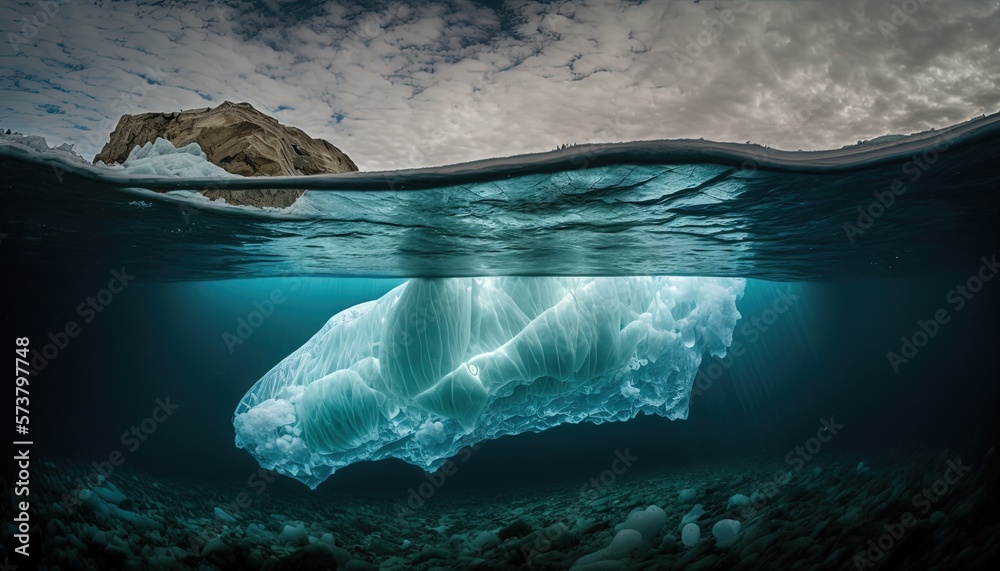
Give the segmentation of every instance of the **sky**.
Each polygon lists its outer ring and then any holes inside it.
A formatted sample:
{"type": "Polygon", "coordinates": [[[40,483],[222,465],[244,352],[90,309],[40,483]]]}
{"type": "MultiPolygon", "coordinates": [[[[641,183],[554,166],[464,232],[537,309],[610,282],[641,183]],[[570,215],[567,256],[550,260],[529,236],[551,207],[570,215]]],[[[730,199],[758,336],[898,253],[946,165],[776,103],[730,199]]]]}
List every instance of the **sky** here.
{"type": "Polygon", "coordinates": [[[886,134],[907,134],[950,125],[1000,110],[1000,2],[995,0],[661,1],[551,1],[312,2],[280,0],[148,1],[126,0],[0,0],[0,128],[45,136],[53,146],[67,141],[88,160],[102,148],[120,115],[211,107],[227,100],[248,102],[282,122],[334,143],[366,171],[422,167],[551,150],[563,144],[685,138],[758,143],[785,150],[836,148],[886,134]]]}

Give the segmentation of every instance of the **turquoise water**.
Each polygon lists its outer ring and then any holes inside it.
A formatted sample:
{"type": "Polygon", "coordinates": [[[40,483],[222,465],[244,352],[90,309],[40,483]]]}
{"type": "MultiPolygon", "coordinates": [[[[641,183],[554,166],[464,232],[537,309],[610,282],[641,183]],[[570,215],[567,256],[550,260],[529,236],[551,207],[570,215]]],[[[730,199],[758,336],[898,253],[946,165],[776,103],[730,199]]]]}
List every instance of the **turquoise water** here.
{"type": "Polygon", "coordinates": [[[424,170],[303,177],[225,179],[226,188],[309,188],[309,194],[289,211],[264,213],[243,209],[218,209],[170,195],[121,190],[130,187],[167,189],[217,187],[220,180],[135,177],[59,164],[58,170],[32,156],[5,150],[4,178],[11,207],[5,214],[6,232],[22,237],[11,263],[26,267],[42,257],[65,272],[124,262],[148,280],[159,281],[261,277],[284,275],[401,277],[507,275],[686,275],[754,277],[773,280],[810,280],[865,276],[909,275],[960,267],[984,255],[976,245],[996,237],[1000,117],[993,115],[949,129],[881,144],[872,143],[839,151],[789,153],[755,146],[689,141],[580,146],[557,152],[424,170]]]}

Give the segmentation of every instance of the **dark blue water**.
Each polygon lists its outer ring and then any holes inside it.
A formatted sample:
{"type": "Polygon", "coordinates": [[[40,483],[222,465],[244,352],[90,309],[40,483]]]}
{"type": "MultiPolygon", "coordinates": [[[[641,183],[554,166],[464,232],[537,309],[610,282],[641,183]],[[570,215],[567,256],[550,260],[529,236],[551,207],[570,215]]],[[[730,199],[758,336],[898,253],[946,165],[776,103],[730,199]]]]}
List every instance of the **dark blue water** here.
{"type": "Polygon", "coordinates": [[[80,272],[92,266],[124,263],[148,281],[245,278],[285,275],[310,276],[646,275],[700,275],[754,277],[773,280],[807,280],[918,274],[970,265],[983,253],[978,245],[997,240],[995,190],[1000,182],[1000,116],[994,115],[942,131],[835,151],[790,153],[754,146],[690,141],[581,146],[551,153],[425,170],[223,181],[227,188],[309,188],[309,194],[289,211],[264,213],[241,209],[215,209],[171,196],[121,190],[130,186],[162,190],[218,187],[219,180],[134,178],[67,165],[54,166],[7,149],[0,164],[8,197],[3,223],[19,254],[9,261],[26,269],[80,272]]]}
{"type": "MultiPolygon", "coordinates": [[[[258,469],[252,457],[233,445],[232,409],[250,386],[342,309],[381,296],[406,278],[428,276],[523,275],[700,275],[749,277],[729,357],[704,359],[687,421],[645,416],[623,423],[569,425],[484,443],[430,502],[440,513],[493,493],[514,501],[559,486],[577,488],[624,450],[641,459],[627,477],[640,489],[666,471],[696,466],[705,479],[677,482],[708,491],[752,463],[786,469],[786,455],[815,434],[821,419],[835,418],[845,428],[809,468],[852,470],[860,458],[882,475],[906,469],[888,458],[904,447],[930,456],[962,454],[981,465],[997,438],[997,323],[1000,281],[994,280],[1000,208],[1000,122],[995,115],[941,133],[836,153],[786,153],[700,143],[609,145],[483,165],[418,172],[233,182],[248,187],[309,188],[305,202],[287,213],[208,208],[160,194],[124,188],[196,188],[205,181],[119,180],[82,169],[54,170],[50,163],[10,151],[0,155],[4,205],[0,213],[5,300],[2,319],[5,338],[30,337],[36,356],[31,384],[33,454],[53,460],[53,465],[33,464],[39,488],[65,486],[73,465],[83,470],[123,447],[122,434],[168,398],[178,409],[127,456],[118,485],[138,497],[144,485],[181,490],[186,514],[210,514],[214,506],[199,499],[202,487],[243,482],[258,469]],[[252,335],[233,345],[225,339],[277,289],[283,297],[252,335]],[[776,312],[777,299],[795,300],[776,312]]],[[[257,508],[303,517],[296,501],[331,509],[357,503],[390,509],[427,480],[422,470],[391,459],[341,469],[314,493],[284,477],[269,484],[267,498],[244,513],[243,528],[257,508]]],[[[916,535],[895,553],[908,563],[933,553],[943,568],[960,568],[957,545],[965,541],[983,555],[996,551],[995,469],[978,487],[958,488],[940,508],[951,520],[955,536],[916,535]]],[[[869,537],[906,507],[906,498],[856,526],[832,524],[828,544],[845,546],[832,568],[848,568],[869,537]]],[[[335,532],[354,557],[377,563],[387,561],[355,526],[344,524],[335,532]]],[[[565,550],[570,561],[588,552],[586,532],[565,550]]],[[[122,564],[95,549],[87,555],[98,568],[122,564]]],[[[10,505],[14,466],[5,463],[4,505],[10,505]]],[[[504,525],[514,518],[498,510],[483,518],[504,525]]],[[[828,546],[817,561],[797,554],[809,569],[835,551],[828,546]]],[[[611,526],[623,520],[631,505],[609,515],[611,526]]],[[[94,523],[86,511],[65,520],[94,523]]],[[[819,520],[842,517],[816,508],[819,520]]]]}

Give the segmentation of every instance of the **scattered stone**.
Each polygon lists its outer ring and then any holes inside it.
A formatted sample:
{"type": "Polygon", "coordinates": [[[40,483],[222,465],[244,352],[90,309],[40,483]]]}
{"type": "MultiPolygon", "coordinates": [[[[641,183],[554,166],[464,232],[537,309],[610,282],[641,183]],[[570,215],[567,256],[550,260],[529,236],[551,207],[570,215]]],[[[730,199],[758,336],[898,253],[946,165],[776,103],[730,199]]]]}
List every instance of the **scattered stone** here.
{"type": "Polygon", "coordinates": [[[719,568],[720,558],[717,554],[710,554],[698,559],[689,566],[687,568],[688,571],[692,571],[713,570],[719,568]]]}
{"type": "Polygon", "coordinates": [[[344,571],[379,571],[378,566],[368,562],[357,559],[352,559],[343,566],[344,571]]]}
{"type": "MultiPolygon", "coordinates": [[[[229,524],[210,512],[219,498],[234,497],[243,489],[215,483],[158,483],[149,476],[137,478],[124,467],[116,479],[129,482],[128,511],[111,502],[116,497],[89,489],[89,495],[69,487],[91,469],[83,464],[61,475],[39,479],[37,486],[40,534],[38,566],[50,569],[208,569],[268,571],[309,568],[389,571],[511,568],[566,569],[577,563],[575,570],[734,569],[779,568],[793,570],[855,568],[854,556],[862,556],[902,515],[893,509],[876,517],[878,505],[898,496],[901,501],[927,485],[927,474],[941,473],[954,455],[887,454],[879,457],[880,470],[867,477],[852,477],[858,458],[824,457],[822,478],[800,478],[780,491],[748,521],[725,520],[724,510],[735,508],[729,491],[761,489],[764,483],[773,483],[774,465],[766,459],[759,468],[740,463],[728,474],[675,470],[617,483],[601,496],[608,500],[604,509],[595,509],[580,500],[579,490],[526,490],[513,507],[508,499],[472,492],[458,500],[442,496],[432,507],[401,521],[391,508],[343,496],[343,502],[318,502],[307,494],[288,493],[279,489],[238,512],[245,524],[229,524]],[[675,501],[646,507],[645,497],[670,493],[676,481],[692,482],[704,503],[694,507],[675,501]],[[643,525],[645,518],[659,519],[661,510],[668,523],[693,518],[682,530],[654,522],[651,541],[643,525]],[[701,542],[700,519],[705,516],[714,540],[701,542]],[[745,484],[736,489],[719,483],[734,481],[733,473],[747,473],[745,484]],[[627,533],[638,542],[634,547],[615,543],[616,533],[627,533]],[[141,525],[144,518],[162,525],[157,529],[141,525]],[[839,458],[843,476],[834,476],[839,458]],[[267,509],[286,512],[271,518],[267,509]],[[506,528],[510,534],[504,542],[499,535],[506,528]]],[[[986,507],[998,504],[996,457],[983,468],[974,468],[912,525],[890,551],[894,568],[988,568],[1000,551],[992,541],[1000,531],[986,507]]],[[[105,481],[97,487],[114,492],[118,489],[105,481]]],[[[46,471],[55,475],[65,468],[53,466],[46,471]]]]}
{"type": "Polygon", "coordinates": [[[735,494],[728,499],[727,504],[727,510],[736,507],[745,507],[750,505],[750,498],[743,494],[735,494]]]}
{"type": "Polygon", "coordinates": [[[235,562],[235,555],[230,547],[223,542],[221,537],[217,536],[208,542],[202,549],[201,556],[218,565],[230,565],[235,562]]]}
{"type": "Polygon", "coordinates": [[[636,549],[642,543],[642,536],[638,531],[631,529],[625,529],[617,533],[609,546],[590,554],[577,559],[573,566],[574,569],[601,561],[619,559],[623,558],[636,549]]]}
{"type": "Polygon", "coordinates": [[[336,559],[341,566],[346,565],[352,558],[349,552],[341,547],[335,546],[326,546],[333,554],[336,559]]]}
{"type": "Polygon", "coordinates": [[[247,525],[245,532],[245,536],[252,541],[263,543],[273,541],[273,535],[262,526],[256,523],[252,523],[247,525]]]}
{"type": "Polygon", "coordinates": [[[858,507],[854,507],[844,513],[841,517],[837,519],[838,523],[845,526],[852,526],[861,521],[864,517],[863,511],[858,507]]]}
{"type": "Polygon", "coordinates": [[[301,522],[294,526],[290,525],[285,525],[277,540],[282,543],[303,546],[308,545],[308,535],[303,524],[301,522]]]}
{"type": "Polygon", "coordinates": [[[424,545],[417,557],[417,562],[424,562],[433,559],[447,559],[449,555],[447,551],[439,547],[431,545],[424,545]]]}
{"type": "Polygon", "coordinates": [[[680,528],[683,528],[690,523],[695,523],[705,512],[701,504],[696,504],[687,514],[682,517],[680,524],[680,528]]]}
{"type": "Polygon", "coordinates": [[[650,505],[645,510],[641,510],[631,512],[625,522],[617,525],[614,530],[618,532],[624,529],[632,529],[638,531],[644,541],[652,541],[661,530],[667,521],[667,517],[663,509],[655,505],[650,505]]]}
{"type": "Polygon", "coordinates": [[[108,487],[101,487],[101,486],[93,488],[93,492],[106,502],[116,505],[120,504],[128,498],[116,488],[113,488],[109,485],[108,487]]]}
{"type": "Polygon", "coordinates": [[[688,523],[683,527],[681,536],[683,544],[688,547],[692,547],[697,544],[701,537],[700,527],[695,523],[688,523]]]}
{"type": "Polygon", "coordinates": [[[488,549],[500,544],[501,541],[497,533],[492,531],[483,531],[478,534],[475,537],[469,544],[476,550],[481,550],[488,549]]]}
{"type": "Polygon", "coordinates": [[[532,527],[526,522],[524,520],[518,519],[500,530],[498,536],[501,541],[505,541],[508,539],[522,537],[527,535],[532,532],[532,527]]]}
{"type": "Polygon", "coordinates": [[[717,544],[721,548],[726,548],[730,546],[734,543],[738,536],[741,526],[740,522],[732,519],[722,519],[713,526],[712,532],[717,544]]]}
{"type": "Polygon", "coordinates": [[[299,548],[286,557],[278,561],[273,570],[274,571],[334,571],[343,567],[329,547],[322,544],[316,544],[299,548]]]}
{"type": "Polygon", "coordinates": [[[236,519],[220,508],[219,507],[215,507],[213,512],[216,517],[226,523],[232,524],[236,524],[236,519]]]}

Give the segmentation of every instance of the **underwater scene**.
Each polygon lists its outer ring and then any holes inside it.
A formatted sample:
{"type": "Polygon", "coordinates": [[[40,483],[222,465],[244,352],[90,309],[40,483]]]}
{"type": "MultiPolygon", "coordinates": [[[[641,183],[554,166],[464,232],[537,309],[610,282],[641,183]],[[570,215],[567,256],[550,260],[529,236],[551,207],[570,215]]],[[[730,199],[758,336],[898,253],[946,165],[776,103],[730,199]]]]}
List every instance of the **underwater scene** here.
{"type": "Polygon", "coordinates": [[[3,5],[9,54],[0,59],[4,103],[0,104],[0,254],[5,270],[3,329],[14,356],[3,470],[0,569],[443,570],[455,569],[706,570],[993,569],[1000,560],[1000,476],[997,366],[1000,253],[1000,8],[971,3],[618,2],[272,3],[113,2],[82,5],[57,1],[3,5]],[[784,80],[760,85],[737,70],[756,62],[784,80]],[[798,72],[827,87],[792,96],[798,72]]]}

